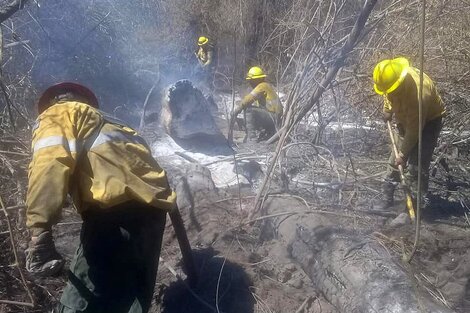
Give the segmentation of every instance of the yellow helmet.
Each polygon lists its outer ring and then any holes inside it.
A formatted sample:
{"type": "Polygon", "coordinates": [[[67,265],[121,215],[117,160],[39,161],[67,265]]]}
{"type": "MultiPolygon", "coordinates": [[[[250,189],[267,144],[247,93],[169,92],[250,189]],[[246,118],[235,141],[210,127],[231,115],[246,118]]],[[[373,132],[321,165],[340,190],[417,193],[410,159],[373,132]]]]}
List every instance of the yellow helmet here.
{"type": "Polygon", "coordinates": [[[266,76],[261,68],[257,66],[255,66],[250,68],[246,77],[246,80],[250,80],[259,78],[263,78],[266,77],[266,76]]]}
{"type": "Polygon", "coordinates": [[[375,66],[373,74],[374,88],[377,94],[381,95],[390,93],[397,89],[401,84],[404,80],[408,72],[410,65],[409,61],[403,57],[392,59],[387,59],[380,62],[375,66]]]}
{"type": "Polygon", "coordinates": [[[200,38],[199,36],[198,42],[198,46],[202,46],[208,43],[209,39],[207,37],[203,36],[201,36],[200,38]]]}

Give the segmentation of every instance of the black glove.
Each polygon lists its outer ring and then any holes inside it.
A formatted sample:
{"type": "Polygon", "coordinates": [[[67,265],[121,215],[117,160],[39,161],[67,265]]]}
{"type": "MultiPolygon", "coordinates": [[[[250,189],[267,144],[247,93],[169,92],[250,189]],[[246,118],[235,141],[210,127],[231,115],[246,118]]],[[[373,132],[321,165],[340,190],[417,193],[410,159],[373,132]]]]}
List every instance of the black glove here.
{"type": "Polygon", "coordinates": [[[54,275],[61,271],[65,262],[61,255],[56,251],[51,231],[45,231],[38,236],[33,238],[29,243],[28,247],[26,250],[26,269],[29,273],[40,276],[49,276],[54,275]]]}

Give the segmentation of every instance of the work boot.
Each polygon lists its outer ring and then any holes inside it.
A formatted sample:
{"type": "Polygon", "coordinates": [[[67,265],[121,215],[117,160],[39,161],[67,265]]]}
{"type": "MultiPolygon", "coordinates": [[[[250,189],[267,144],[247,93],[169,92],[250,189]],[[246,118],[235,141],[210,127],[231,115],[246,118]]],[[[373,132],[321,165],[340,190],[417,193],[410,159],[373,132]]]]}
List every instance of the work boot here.
{"type": "Polygon", "coordinates": [[[383,196],[381,200],[380,200],[373,206],[374,210],[381,211],[385,211],[394,205],[394,194],[396,186],[396,182],[395,182],[385,179],[382,185],[382,190],[383,196]]]}
{"type": "Polygon", "coordinates": [[[56,251],[51,232],[49,231],[45,231],[38,236],[35,240],[30,241],[28,248],[26,250],[26,270],[32,274],[40,276],[49,276],[57,274],[63,267],[65,262],[61,255],[56,251]]]}

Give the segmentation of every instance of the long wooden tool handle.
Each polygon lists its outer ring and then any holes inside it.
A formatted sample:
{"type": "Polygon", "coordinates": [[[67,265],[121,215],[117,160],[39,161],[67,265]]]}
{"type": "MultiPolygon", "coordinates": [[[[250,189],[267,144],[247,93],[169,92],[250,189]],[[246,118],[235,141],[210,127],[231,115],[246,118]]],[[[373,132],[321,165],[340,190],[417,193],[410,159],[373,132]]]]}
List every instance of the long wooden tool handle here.
{"type": "Polygon", "coordinates": [[[198,280],[198,276],[196,270],[191,248],[186,232],[182,218],[178,208],[176,208],[169,213],[169,214],[182,254],[183,262],[188,279],[190,285],[192,286],[196,284],[198,280]]]}
{"type": "MultiPolygon", "coordinates": [[[[412,198],[408,187],[406,184],[403,166],[400,164],[398,167],[400,173],[400,177],[403,188],[404,186],[406,197],[406,204],[410,218],[413,222],[415,219],[415,210],[414,210],[412,198]]],[[[395,156],[397,157],[399,154],[396,143],[393,133],[390,121],[387,121],[387,124],[388,130],[395,156]]]]}
{"type": "MultiPolygon", "coordinates": [[[[392,143],[392,145],[394,152],[396,158],[399,154],[396,143],[393,133],[390,121],[387,121],[387,125],[389,133],[390,138],[392,143]]],[[[404,170],[402,165],[400,164],[398,167],[402,181],[404,182],[404,170]]]]}

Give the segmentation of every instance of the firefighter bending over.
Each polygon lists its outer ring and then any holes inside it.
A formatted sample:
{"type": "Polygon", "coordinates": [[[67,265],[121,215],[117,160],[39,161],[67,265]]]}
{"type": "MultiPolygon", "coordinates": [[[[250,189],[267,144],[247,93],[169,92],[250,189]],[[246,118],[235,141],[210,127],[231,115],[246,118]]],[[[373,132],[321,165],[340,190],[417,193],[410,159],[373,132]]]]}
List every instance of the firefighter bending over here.
{"type": "MultiPolygon", "coordinates": [[[[417,191],[418,163],[419,114],[418,109],[419,103],[418,94],[420,78],[419,70],[411,66],[406,58],[400,57],[382,61],[377,64],[373,72],[374,88],[377,94],[382,95],[384,100],[384,121],[390,121],[394,115],[398,132],[395,136],[399,155],[395,156],[392,150],[386,175],[383,182],[383,200],[379,205],[379,209],[386,209],[393,205],[395,189],[399,181],[398,165],[407,165],[406,175],[410,186],[415,195],[417,191]]],[[[423,94],[422,112],[423,118],[422,141],[422,191],[424,208],[429,204],[428,190],[429,178],[429,169],[433,152],[436,146],[442,126],[442,119],[445,112],[445,108],[440,96],[433,82],[427,75],[423,74],[423,94]]]]}
{"type": "Polygon", "coordinates": [[[29,272],[38,275],[53,275],[61,271],[64,261],[55,248],[51,228],[59,220],[67,195],[71,195],[75,206],[83,219],[79,246],[71,263],[68,275],[69,281],[63,292],[58,309],[59,312],[147,312],[151,304],[166,217],[166,213],[175,207],[175,194],[169,187],[165,173],[153,157],[147,144],[133,129],[99,111],[97,98],[88,88],[74,83],[61,83],[46,90],[39,100],[38,107],[39,114],[32,141],[33,156],[29,169],[29,184],[27,196],[27,223],[32,235],[27,252],[26,267],[29,272]]]}
{"type": "Polygon", "coordinates": [[[260,67],[255,66],[249,69],[246,79],[253,89],[237,106],[234,111],[230,121],[229,138],[231,140],[233,127],[238,114],[245,110],[246,114],[246,120],[247,138],[249,141],[258,140],[266,140],[276,133],[276,129],[280,122],[283,110],[277,94],[274,88],[270,83],[266,82],[266,76],[260,67]],[[261,133],[258,136],[257,132],[261,133]]]}

